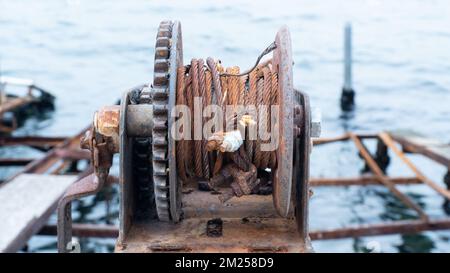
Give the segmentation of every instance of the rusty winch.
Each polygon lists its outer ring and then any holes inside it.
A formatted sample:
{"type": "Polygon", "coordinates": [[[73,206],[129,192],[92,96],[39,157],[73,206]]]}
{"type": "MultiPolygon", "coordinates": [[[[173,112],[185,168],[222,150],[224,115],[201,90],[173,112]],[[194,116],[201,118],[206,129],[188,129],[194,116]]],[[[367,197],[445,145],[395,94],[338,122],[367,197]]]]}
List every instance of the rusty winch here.
{"type": "Polygon", "coordinates": [[[68,252],[67,244],[71,242],[71,215],[70,204],[72,200],[99,191],[110,179],[109,170],[113,163],[113,155],[118,153],[120,157],[120,224],[116,252],[188,251],[303,252],[311,250],[308,234],[309,162],[311,143],[311,119],[308,95],[293,88],[293,65],[290,35],[287,27],[281,27],[274,41],[258,58],[254,67],[242,73],[238,67],[225,68],[221,62],[212,58],[191,60],[189,64],[183,64],[183,55],[181,26],[179,22],[165,21],[160,24],[156,40],[153,83],[128,90],[123,96],[119,105],[104,107],[95,114],[93,126],[82,141],[82,147],[91,150],[94,174],[80,181],[68,191],[60,203],[58,215],[58,242],[60,252],[68,252]],[[262,60],[270,52],[273,57],[262,60]]]}

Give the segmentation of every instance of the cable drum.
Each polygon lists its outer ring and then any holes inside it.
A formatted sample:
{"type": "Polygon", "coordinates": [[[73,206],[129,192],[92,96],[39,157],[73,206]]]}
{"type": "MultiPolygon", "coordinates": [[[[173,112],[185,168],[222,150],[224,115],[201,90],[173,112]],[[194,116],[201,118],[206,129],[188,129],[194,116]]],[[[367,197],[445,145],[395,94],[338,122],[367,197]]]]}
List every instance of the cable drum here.
{"type": "MultiPolygon", "coordinates": [[[[277,34],[275,41],[259,55],[254,66],[244,72],[237,66],[224,67],[220,61],[211,57],[204,59],[192,59],[189,64],[183,66],[182,55],[181,26],[178,22],[166,21],[161,23],[158,33],[155,51],[155,74],[150,96],[150,102],[154,108],[152,140],[152,159],[154,198],[159,220],[177,222],[182,218],[181,190],[184,184],[202,182],[210,189],[221,193],[219,198],[223,203],[233,197],[257,193],[264,187],[266,193],[271,193],[266,189],[273,189],[274,206],[281,216],[287,217],[292,210],[292,177],[294,142],[294,124],[293,107],[300,102],[294,95],[292,80],[292,63],[289,32],[285,26],[277,34]],[[262,61],[262,57],[272,52],[272,57],[262,61]]],[[[141,100],[147,97],[147,93],[141,92],[141,100]]]]}
{"type": "MultiPolygon", "coordinates": [[[[276,105],[278,88],[277,74],[274,70],[270,60],[258,65],[246,75],[240,75],[240,68],[236,66],[224,68],[219,61],[208,58],[207,62],[201,59],[192,59],[189,65],[179,68],[177,78],[177,106],[187,106],[191,114],[190,128],[181,132],[183,139],[177,142],[177,163],[179,176],[184,179],[188,178],[202,180],[212,178],[217,175],[225,164],[235,164],[243,171],[247,172],[253,166],[262,170],[276,167],[276,151],[265,151],[261,150],[261,144],[271,140],[251,139],[248,126],[250,122],[257,130],[258,118],[266,122],[260,124],[260,131],[270,132],[271,112],[271,106],[276,105]],[[224,116],[222,130],[215,130],[214,135],[223,135],[236,130],[241,126],[243,142],[237,151],[229,152],[223,152],[219,150],[217,141],[213,138],[203,135],[201,140],[193,140],[194,125],[203,129],[205,124],[209,119],[203,118],[200,125],[193,122],[193,113],[199,109],[194,109],[194,98],[201,98],[203,109],[214,104],[212,100],[213,96],[217,102],[216,106],[220,107],[224,116]],[[255,111],[247,111],[251,108],[255,111]]],[[[220,119],[215,116],[213,118],[220,119]]]]}

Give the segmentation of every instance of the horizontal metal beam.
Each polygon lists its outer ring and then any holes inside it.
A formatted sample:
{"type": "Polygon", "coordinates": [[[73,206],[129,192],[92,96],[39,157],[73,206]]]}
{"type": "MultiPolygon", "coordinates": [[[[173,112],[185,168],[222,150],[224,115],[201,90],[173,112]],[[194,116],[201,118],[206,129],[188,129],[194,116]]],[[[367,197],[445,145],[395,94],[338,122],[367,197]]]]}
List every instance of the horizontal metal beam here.
{"type": "MultiPolygon", "coordinates": [[[[311,240],[325,240],[349,238],[398,234],[409,234],[418,233],[426,231],[433,231],[450,229],[450,218],[448,219],[431,220],[427,222],[422,220],[398,221],[389,223],[377,224],[365,224],[342,228],[325,230],[316,230],[309,233],[311,240]]],[[[73,224],[73,235],[77,237],[115,238],[118,238],[118,229],[116,226],[108,225],[82,224],[73,224]]],[[[53,236],[56,235],[57,231],[56,225],[47,225],[42,228],[38,234],[39,235],[53,236]]]]}
{"type": "Polygon", "coordinates": [[[44,148],[56,146],[61,143],[67,139],[66,137],[48,137],[30,136],[27,136],[23,137],[0,137],[0,146],[14,146],[19,145],[35,147],[46,147],[44,148]]]}
{"type": "Polygon", "coordinates": [[[379,224],[367,224],[335,229],[311,231],[310,236],[312,240],[325,240],[334,239],[349,238],[395,234],[411,234],[426,231],[430,231],[450,229],[450,219],[442,219],[438,220],[423,221],[421,220],[403,221],[397,221],[389,223],[379,224]]]}
{"type": "MultiPolygon", "coordinates": [[[[78,237],[85,237],[108,238],[118,238],[118,229],[116,226],[108,225],[83,224],[78,224],[74,223],[72,226],[72,232],[73,236],[78,237]]],[[[54,236],[57,234],[57,225],[47,225],[42,228],[37,235],[54,236]]]]}
{"type": "MultiPolygon", "coordinates": [[[[334,137],[324,137],[316,139],[313,139],[313,145],[315,146],[332,143],[345,141],[350,140],[350,134],[348,133],[342,135],[334,137]]],[[[363,139],[374,139],[378,138],[378,135],[376,134],[369,134],[357,133],[359,134],[355,134],[358,138],[363,139]]]]}
{"type": "Polygon", "coordinates": [[[449,156],[439,152],[443,149],[448,149],[449,145],[424,137],[411,135],[410,137],[399,134],[394,133],[390,133],[389,136],[398,143],[402,146],[403,150],[409,153],[413,153],[420,154],[435,161],[436,162],[450,169],[450,160],[449,156]],[[431,141],[433,144],[426,143],[431,141]]]}
{"type": "MultiPolygon", "coordinates": [[[[310,185],[314,187],[331,186],[358,186],[375,185],[379,185],[384,186],[384,184],[380,183],[376,176],[362,176],[361,177],[345,178],[312,178],[310,181],[310,185]]],[[[399,185],[422,184],[421,180],[416,177],[387,177],[393,184],[399,185]]]]}
{"type": "Polygon", "coordinates": [[[33,161],[33,159],[27,158],[0,158],[0,166],[23,166],[28,164],[33,161]]]}
{"type": "MultiPolygon", "coordinates": [[[[31,173],[40,174],[48,172],[50,169],[54,169],[58,164],[67,164],[67,162],[60,162],[61,160],[57,153],[57,149],[52,149],[51,151],[47,152],[45,156],[33,161],[26,165],[22,171],[7,180],[9,181],[13,179],[22,173],[31,173]]],[[[80,147],[80,139],[90,127],[89,126],[76,135],[72,137],[67,139],[61,143],[56,146],[57,148],[62,149],[76,149],[80,147]]]]}
{"type": "Polygon", "coordinates": [[[90,151],[86,150],[83,150],[79,148],[63,148],[59,149],[60,148],[56,149],[56,156],[60,157],[61,159],[72,160],[86,160],[91,159],[91,155],[90,151]]]}

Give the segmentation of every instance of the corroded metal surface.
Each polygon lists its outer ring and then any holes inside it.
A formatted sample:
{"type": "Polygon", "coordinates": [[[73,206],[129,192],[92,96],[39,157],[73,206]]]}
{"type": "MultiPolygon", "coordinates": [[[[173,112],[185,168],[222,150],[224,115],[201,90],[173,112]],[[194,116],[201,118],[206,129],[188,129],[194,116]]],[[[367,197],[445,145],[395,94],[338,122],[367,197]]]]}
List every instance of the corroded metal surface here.
{"type": "MultiPolygon", "coordinates": [[[[176,170],[176,148],[175,141],[170,133],[168,134],[168,138],[169,146],[168,144],[169,164],[169,196],[170,214],[172,222],[178,222],[182,216],[182,209],[181,211],[182,203],[182,188],[181,181],[178,177],[176,170]]],[[[168,111],[171,111],[175,107],[176,101],[176,92],[177,68],[183,66],[183,49],[182,36],[181,23],[177,21],[174,21],[172,27],[172,32],[170,52],[170,68],[169,91],[170,97],[169,95],[168,111]]],[[[168,128],[171,129],[176,117],[171,116],[168,121],[168,128]]]]}
{"type": "Polygon", "coordinates": [[[175,225],[169,223],[159,222],[152,222],[145,224],[137,224],[133,226],[125,243],[116,247],[116,252],[210,252],[248,252],[252,253],[259,252],[303,252],[307,251],[299,241],[296,229],[295,224],[287,219],[279,218],[233,218],[223,219],[223,234],[219,237],[208,237],[206,233],[207,221],[211,219],[199,218],[186,219],[175,225]]]}
{"type": "Polygon", "coordinates": [[[294,144],[293,133],[294,124],[293,126],[294,114],[293,116],[294,102],[293,73],[292,68],[293,61],[292,58],[291,41],[289,32],[287,26],[283,26],[277,33],[275,42],[277,46],[273,53],[273,65],[278,69],[279,103],[280,108],[279,121],[279,144],[277,152],[277,165],[274,177],[273,188],[273,197],[274,205],[281,216],[286,217],[291,209],[292,183],[292,168],[294,144]]]}
{"type": "Polygon", "coordinates": [[[303,244],[310,249],[310,241],[308,231],[308,212],[310,191],[309,188],[309,172],[310,166],[309,162],[311,150],[311,124],[311,112],[310,108],[309,97],[304,93],[296,91],[297,100],[300,104],[300,112],[296,115],[300,114],[301,119],[295,118],[296,124],[300,130],[300,136],[294,139],[294,156],[292,180],[294,196],[295,215],[297,226],[297,230],[303,241],[303,244]]]}
{"type": "Polygon", "coordinates": [[[113,106],[105,106],[96,112],[94,118],[94,126],[99,134],[106,136],[111,136],[118,135],[119,133],[120,106],[115,105],[113,106]]]}
{"type": "Polygon", "coordinates": [[[129,231],[125,240],[116,245],[116,252],[242,252],[304,252],[310,249],[305,248],[297,231],[295,221],[279,217],[273,207],[271,197],[252,195],[232,199],[226,204],[221,203],[215,196],[209,192],[194,191],[183,195],[185,219],[176,224],[154,221],[149,221],[142,223],[134,223],[129,231]],[[223,221],[222,228],[222,237],[207,237],[207,222],[215,218],[219,218],[223,221]]]}

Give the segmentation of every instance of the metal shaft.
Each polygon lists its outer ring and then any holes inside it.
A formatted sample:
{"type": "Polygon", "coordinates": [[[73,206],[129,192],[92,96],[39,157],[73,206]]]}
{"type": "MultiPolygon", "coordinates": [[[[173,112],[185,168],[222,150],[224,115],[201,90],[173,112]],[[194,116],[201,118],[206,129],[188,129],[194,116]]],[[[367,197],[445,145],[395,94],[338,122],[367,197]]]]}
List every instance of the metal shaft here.
{"type": "Polygon", "coordinates": [[[128,136],[133,137],[148,137],[152,136],[152,131],[154,122],[153,121],[153,105],[147,104],[140,104],[138,105],[129,105],[127,109],[127,130],[128,136]]]}
{"type": "MultiPolygon", "coordinates": [[[[153,105],[147,104],[142,104],[140,105],[128,105],[126,113],[126,128],[128,136],[133,137],[151,137],[154,123],[153,120],[153,105]]],[[[107,106],[100,109],[96,114],[94,120],[94,125],[97,132],[105,136],[112,137],[118,137],[119,131],[119,116],[125,113],[121,113],[119,104],[112,106],[107,106]]]]}

